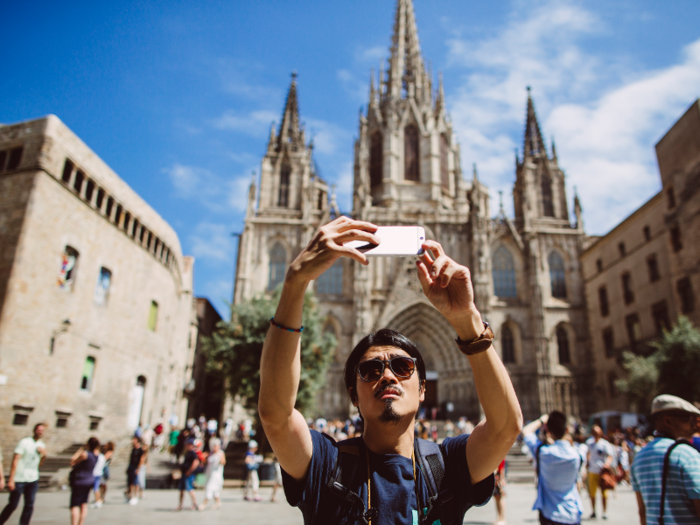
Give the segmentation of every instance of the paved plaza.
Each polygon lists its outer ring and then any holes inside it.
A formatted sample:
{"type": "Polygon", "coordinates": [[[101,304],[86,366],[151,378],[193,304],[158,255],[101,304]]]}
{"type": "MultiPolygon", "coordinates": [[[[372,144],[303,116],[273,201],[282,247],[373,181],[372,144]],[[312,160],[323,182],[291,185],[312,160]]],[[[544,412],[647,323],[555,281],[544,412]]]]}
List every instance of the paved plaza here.
{"type": "MultiPolygon", "coordinates": [[[[123,484],[113,483],[107,496],[106,504],[100,509],[90,509],[86,524],[114,525],[118,524],[153,525],[163,523],[170,525],[212,524],[303,525],[300,510],[291,507],[285,502],[282,492],[277,493],[281,500],[277,503],[270,503],[271,488],[261,488],[262,502],[254,503],[243,500],[241,489],[225,489],[222,498],[222,506],[220,510],[190,511],[175,512],[179,492],[172,490],[147,490],[145,499],[135,506],[126,505],[122,497],[123,484]]],[[[69,524],[69,491],[43,492],[38,494],[32,524],[69,524]]],[[[509,484],[507,502],[507,525],[522,525],[539,523],[535,512],[531,511],[535,490],[531,484],[509,484]]],[[[606,522],[599,518],[597,522],[613,524],[634,524],[638,522],[635,497],[630,487],[619,487],[617,498],[609,501],[609,518],[606,522]]],[[[473,508],[467,514],[463,523],[473,525],[491,525],[495,519],[495,506],[493,501],[482,508],[473,508]]],[[[17,525],[21,511],[21,505],[7,523],[11,525],[17,525]]],[[[590,503],[585,493],[585,516],[590,515],[590,503]]],[[[4,506],[7,493],[2,493],[0,503],[4,506]]],[[[203,497],[203,491],[196,491],[200,502],[203,497]]],[[[591,525],[597,521],[583,521],[591,525]]]]}

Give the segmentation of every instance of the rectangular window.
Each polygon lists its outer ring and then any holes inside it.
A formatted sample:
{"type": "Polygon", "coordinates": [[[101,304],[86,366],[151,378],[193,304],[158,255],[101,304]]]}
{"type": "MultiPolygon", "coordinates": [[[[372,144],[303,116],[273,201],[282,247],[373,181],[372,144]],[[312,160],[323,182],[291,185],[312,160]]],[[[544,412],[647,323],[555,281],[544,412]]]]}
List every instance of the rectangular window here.
{"type": "Polygon", "coordinates": [[[624,273],[622,276],[622,281],[623,295],[625,304],[630,304],[634,301],[635,297],[632,288],[631,279],[631,275],[628,273],[624,273]]]}
{"type": "Polygon", "coordinates": [[[597,259],[596,262],[596,266],[597,270],[599,273],[603,271],[603,264],[601,259],[597,259]]]}
{"type": "Polygon", "coordinates": [[[123,209],[121,205],[117,205],[116,211],[115,214],[114,223],[118,226],[116,227],[121,227],[122,222],[123,218],[123,209]]]}
{"type": "Polygon", "coordinates": [[[0,172],[4,171],[4,169],[7,157],[7,152],[5,149],[4,151],[0,151],[0,172]]]}
{"type": "Polygon", "coordinates": [[[129,235],[129,229],[131,222],[131,216],[129,212],[126,212],[124,216],[123,227],[124,231],[129,235]]]}
{"type": "Polygon", "coordinates": [[[661,335],[664,330],[670,330],[670,325],[668,307],[665,300],[656,303],[652,305],[652,317],[654,321],[657,335],[661,335]]]}
{"type": "Polygon", "coordinates": [[[56,411],[56,425],[54,425],[58,428],[67,428],[68,426],[69,418],[71,414],[69,413],[64,412],[56,411]]]}
{"type": "Polygon", "coordinates": [[[103,189],[99,189],[97,194],[96,203],[96,207],[101,210],[102,208],[103,203],[105,195],[105,191],[103,189]]]}
{"type": "Polygon", "coordinates": [[[641,338],[641,328],[638,315],[635,313],[626,316],[626,326],[628,334],[630,348],[633,352],[636,348],[637,344],[641,338]]]}
{"type": "Polygon", "coordinates": [[[607,317],[609,314],[609,305],[607,291],[606,286],[601,286],[598,291],[599,295],[599,301],[600,313],[602,317],[607,317]]]}
{"type": "Polygon", "coordinates": [[[140,225],[138,219],[134,218],[133,223],[133,229],[131,233],[131,237],[135,239],[137,238],[138,233],[138,229],[140,225]]]}
{"type": "Polygon", "coordinates": [[[23,147],[18,147],[10,150],[9,154],[9,158],[7,164],[7,170],[13,170],[18,168],[21,162],[23,150],[23,147]]]}
{"type": "Polygon", "coordinates": [[[618,245],[619,252],[621,257],[624,257],[626,254],[626,249],[625,244],[624,242],[620,242],[618,245]]]}
{"type": "Polygon", "coordinates": [[[107,304],[112,275],[110,270],[104,267],[101,267],[98,277],[94,293],[94,301],[96,305],[103,306],[107,304]]]}
{"type": "Polygon", "coordinates": [[[99,430],[99,425],[101,421],[101,417],[94,416],[90,416],[89,429],[90,431],[94,431],[99,430]]]}
{"type": "Polygon", "coordinates": [[[606,357],[614,357],[615,355],[614,339],[614,335],[612,327],[608,327],[602,330],[602,335],[606,357]]]}
{"type": "Polygon", "coordinates": [[[83,184],[85,177],[84,173],[82,171],[78,170],[76,174],[74,182],[73,187],[76,193],[81,194],[83,184]]]}
{"type": "Polygon", "coordinates": [[[88,202],[92,202],[93,193],[94,195],[95,184],[91,179],[87,181],[85,197],[88,202]]]}
{"type": "Polygon", "coordinates": [[[681,304],[681,312],[685,314],[694,311],[695,304],[694,303],[694,294],[691,281],[688,276],[677,281],[677,290],[681,304]]]}
{"type": "Polygon", "coordinates": [[[107,217],[111,220],[111,216],[114,204],[114,201],[112,197],[108,197],[106,207],[105,213],[107,217]]]}
{"type": "Polygon", "coordinates": [[[86,391],[90,391],[92,386],[95,368],[95,357],[88,356],[85,361],[81,380],[80,389],[86,391]]]}
{"type": "Polygon", "coordinates": [[[674,187],[669,187],[667,190],[668,209],[672,209],[676,206],[675,195],[673,188],[674,187]]]}
{"type": "Polygon", "coordinates": [[[644,226],[643,231],[644,237],[646,241],[652,240],[651,239],[651,231],[649,226],[647,225],[648,226],[644,226]]]}
{"type": "Polygon", "coordinates": [[[647,263],[650,281],[651,282],[655,282],[661,279],[656,254],[653,254],[647,258],[647,263]]]}
{"type": "Polygon", "coordinates": [[[671,244],[674,252],[680,251],[683,247],[680,230],[679,226],[674,226],[670,228],[671,244]]]}
{"type": "Polygon", "coordinates": [[[13,417],[13,421],[12,424],[16,426],[26,426],[28,423],[29,415],[24,413],[15,413],[13,417]]]}
{"type": "Polygon", "coordinates": [[[74,168],[74,165],[72,161],[68,159],[65,160],[61,181],[62,180],[67,185],[70,181],[71,176],[74,168]]]}
{"type": "Polygon", "coordinates": [[[157,327],[158,309],[158,303],[155,301],[151,301],[148,322],[148,329],[155,332],[157,327]]]}
{"type": "Polygon", "coordinates": [[[77,264],[79,257],[79,252],[70,246],[66,246],[62,255],[61,256],[61,264],[58,276],[58,287],[70,292],[73,288],[77,272],[77,264]]]}

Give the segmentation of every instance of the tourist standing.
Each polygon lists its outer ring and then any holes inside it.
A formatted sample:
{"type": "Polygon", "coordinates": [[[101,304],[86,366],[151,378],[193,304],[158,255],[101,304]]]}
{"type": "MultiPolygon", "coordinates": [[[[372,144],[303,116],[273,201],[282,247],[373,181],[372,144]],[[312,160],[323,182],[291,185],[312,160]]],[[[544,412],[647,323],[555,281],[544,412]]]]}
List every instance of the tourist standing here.
{"type": "Polygon", "coordinates": [[[592,507],[591,519],[596,518],[595,506],[597,489],[600,487],[603,511],[603,519],[607,519],[607,499],[609,489],[600,486],[601,477],[601,473],[612,466],[614,452],[610,443],[603,437],[603,433],[600,426],[594,425],[592,429],[592,436],[587,443],[589,447],[588,454],[588,490],[592,507]]]}
{"type": "Polygon", "coordinates": [[[259,481],[258,470],[261,460],[261,458],[256,454],[258,447],[256,440],[250,440],[248,444],[248,450],[245,457],[245,463],[247,471],[247,478],[244,490],[244,499],[247,501],[260,501],[261,499],[258,493],[259,487],[259,481]],[[249,492],[252,492],[253,498],[249,497],[249,492]]]}
{"type": "Polygon", "coordinates": [[[636,454],[631,469],[632,486],[637,498],[641,525],[663,523],[667,525],[700,523],[700,456],[690,443],[697,426],[697,421],[700,411],[690,403],[678,397],[670,395],[660,395],[653,400],[651,410],[652,421],[655,428],[654,439],[636,454]]]}
{"type": "Polygon", "coordinates": [[[8,503],[0,515],[0,525],[6,522],[19,504],[20,497],[24,495],[24,507],[19,521],[19,525],[28,525],[32,515],[36,493],[38,489],[39,469],[45,457],[45,444],[41,439],[47,426],[43,423],[39,423],[34,427],[33,436],[22,439],[15,448],[10,472],[7,482],[7,487],[10,492],[8,503]]]}
{"type": "Polygon", "coordinates": [[[70,505],[71,525],[83,525],[87,515],[88,509],[88,500],[90,491],[95,485],[93,473],[95,469],[100,451],[100,444],[96,437],[90,437],[85,447],[81,447],[71,458],[70,464],[72,468],[69,479],[71,490],[70,505]]]}
{"type": "Polygon", "coordinates": [[[495,485],[493,495],[496,507],[497,517],[496,525],[506,525],[505,516],[505,504],[504,499],[506,495],[505,488],[506,479],[505,478],[505,459],[504,459],[494,473],[495,481],[495,485]]]}
{"type": "Polygon", "coordinates": [[[150,447],[142,442],[142,446],[143,454],[141,462],[142,466],[139,468],[137,477],[138,491],[138,499],[145,499],[144,493],[146,486],[146,475],[150,468],[149,459],[150,447]]]}
{"type": "Polygon", "coordinates": [[[209,445],[210,451],[208,456],[205,471],[206,480],[205,489],[205,501],[200,505],[199,510],[204,510],[209,500],[214,500],[213,510],[219,509],[221,503],[220,496],[223,486],[224,481],[223,472],[226,461],[225,455],[221,448],[221,442],[219,438],[212,438],[209,445]]]}
{"type": "Polygon", "coordinates": [[[524,427],[522,433],[524,441],[535,460],[538,478],[537,485],[537,498],[532,508],[539,511],[540,525],[580,524],[583,508],[577,486],[578,474],[584,462],[584,458],[568,439],[566,416],[562,412],[554,411],[548,415],[544,415],[524,427]],[[536,433],[540,428],[544,428],[546,437],[542,435],[542,440],[538,439],[536,433]]]}
{"type": "Polygon", "coordinates": [[[193,439],[188,439],[185,445],[185,451],[182,465],[180,467],[182,474],[178,484],[180,490],[178,511],[183,509],[184,493],[188,492],[190,496],[193,510],[197,509],[196,497],[194,491],[194,484],[195,472],[200,465],[200,461],[198,457],[193,439]]]}
{"type": "Polygon", "coordinates": [[[141,439],[135,435],[132,439],[132,450],[131,450],[129,463],[126,471],[127,477],[127,488],[125,493],[127,502],[131,505],[136,505],[138,502],[138,488],[139,490],[138,480],[139,470],[143,467],[144,457],[144,451],[142,445],[141,439]]]}
{"type": "Polygon", "coordinates": [[[105,446],[101,447],[102,453],[98,458],[98,462],[93,473],[95,477],[95,487],[94,485],[95,500],[94,507],[99,508],[103,505],[107,490],[107,485],[109,478],[109,468],[114,451],[114,442],[108,442],[105,446]],[[105,458],[100,466],[100,457],[105,458]]]}

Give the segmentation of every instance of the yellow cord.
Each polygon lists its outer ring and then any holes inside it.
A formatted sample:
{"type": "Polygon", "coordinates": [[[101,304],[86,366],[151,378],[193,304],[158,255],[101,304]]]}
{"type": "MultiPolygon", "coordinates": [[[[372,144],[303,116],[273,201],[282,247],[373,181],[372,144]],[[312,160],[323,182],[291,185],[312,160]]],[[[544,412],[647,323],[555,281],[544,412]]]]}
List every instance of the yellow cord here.
{"type": "MultiPolygon", "coordinates": [[[[369,458],[368,450],[365,445],[366,451],[367,473],[367,488],[368,492],[367,497],[367,515],[370,516],[369,512],[371,509],[371,480],[369,458]]],[[[415,452],[416,451],[412,450],[412,462],[414,478],[414,486],[416,482],[416,471],[415,452]]],[[[368,525],[371,525],[371,517],[368,517],[368,525]]],[[[419,511],[420,514],[420,508],[419,511]]]]}

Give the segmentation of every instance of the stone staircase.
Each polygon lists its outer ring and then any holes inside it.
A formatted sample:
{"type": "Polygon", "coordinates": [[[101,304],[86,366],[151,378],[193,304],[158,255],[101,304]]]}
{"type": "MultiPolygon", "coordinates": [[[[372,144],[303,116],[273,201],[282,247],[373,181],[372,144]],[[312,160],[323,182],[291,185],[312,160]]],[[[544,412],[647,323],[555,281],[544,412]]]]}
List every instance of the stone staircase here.
{"type": "Polygon", "coordinates": [[[530,462],[529,457],[522,452],[523,443],[517,440],[506,457],[506,481],[509,483],[534,483],[535,479],[535,470],[530,462]]]}

